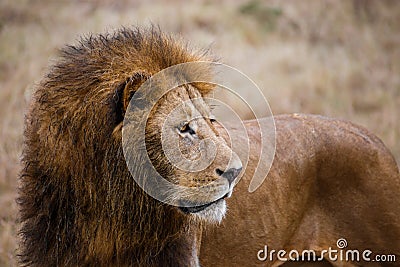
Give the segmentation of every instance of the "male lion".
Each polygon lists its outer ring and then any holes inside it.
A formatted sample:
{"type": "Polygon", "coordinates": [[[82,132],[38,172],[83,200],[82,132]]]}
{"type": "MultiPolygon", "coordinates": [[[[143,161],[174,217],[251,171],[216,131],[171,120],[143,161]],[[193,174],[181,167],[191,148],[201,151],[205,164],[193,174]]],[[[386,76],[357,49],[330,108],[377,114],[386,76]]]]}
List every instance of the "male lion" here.
{"type": "MultiPolygon", "coordinates": [[[[165,204],[150,197],[138,186],[128,170],[123,154],[122,139],[123,119],[131,98],[144,81],[159,71],[176,64],[209,59],[200,53],[191,52],[183,43],[153,28],[148,30],[138,29],[123,29],[111,35],[101,35],[82,39],[77,46],[68,46],[61,51],[61,56],[41,82],[36,91],[26,119],[23,158],[23,167],[19,197],[21,227],[20,260],[23,265],[36,266],[183,266],[199,266],[197,237],[203,222],[220,221],[225,213],[225,198],[230,196],[235,180],[241,169],[241,162],[216,130],[207,105],[200,98],[212,89],[209,85],[201,83],[186,84],[173,89],[161,98],[153,108],[146,126],[146,144],[150,159],[160,174],[170,182],[190,188],[207,189],[207,194],[189,195],[183,191],[174,197],[179,203],[192,204],[179,207],[165,204]],[[178,139],[183,156],[188,159],[197,158],[202,139],[212,140],[216,147],[215,158],[207,168],[198,172],[186,172],[170,164],[161,148],[161,131],[178,139]],[[168,123],[163,123],[176,106],[182,106],[181,111],[168,123]],[[193,118],[195,113],[201,115],[193,118]]],[[[135,175],[146,176],[144,171],[135,175]]]]}
{"type": "MultiPolygon", "coordinates": [[[[163,96],[152,109],[145,128],[146,146],[150,160],[164,178],[174,184],[197,189],[205,194],[192,195],[182,190],[172,197],[179,203],[194,205],[171,206],[152,198],[134,180],[146,180],[146,171],[130,173],[123,154],[123,121],[129,110],[131,99],[143,84],[160,71],[177,64],[202,60],[211,61],[201,53],[194,53],[179,41],[156,30],[123,29],[112,35],[101,35],[84,39],[77,46],[68,46],[62,50],[61,57],[41,82],[36,91],[25,123],[25,141],[19,200],[21,226],[20,260],[22,264],[32,266],[93,266],[200,266],[198,258],[202,226],[208,223],[223,221],[222,227],[203,236],[201,260],[206,266],[225,265],[247,266],[265,262],[257,262],[257,252],[267,245],[272,249],[314,249],[319,252],[329,246],[333,246],[339,237],[347,238],[350,248],[370,248],[376,253],[390,253],[399,255],[399,173],[392,156],[378,139],[363,129],[349,123],[313,116],[276,116],[277,136],[277,150],[271,172],[262,186],[254,194],[248,194],[246,189],[256,165],[259,148],[259,133],[254,121],[245,122],[251,139],[250,156],[246,172],[231,201],[226,220],[222,220],[226,211],[225,200],[230,195],[242,165],[237,155],[228,146],[226,132],[211,116],[209,106],[201,99],[213,89],[206,83],[190,83],[176,87],[163,96]],[[215,158],[208,167],[198,172],[188,172],[172,164],[162,150],[162,138],[178,140],[179,148],[185,159],[196,160],[202,152],[202,140],[212,140],[216,148],[215,158]]],[[[209,75],[206,69],[199,69],[186,75],[209,75]]],[[[235,128],[228,129],[230,134],[235,134],[235,128]]],[[[143,162],[136,162],[139,171],[143,162]]]]}

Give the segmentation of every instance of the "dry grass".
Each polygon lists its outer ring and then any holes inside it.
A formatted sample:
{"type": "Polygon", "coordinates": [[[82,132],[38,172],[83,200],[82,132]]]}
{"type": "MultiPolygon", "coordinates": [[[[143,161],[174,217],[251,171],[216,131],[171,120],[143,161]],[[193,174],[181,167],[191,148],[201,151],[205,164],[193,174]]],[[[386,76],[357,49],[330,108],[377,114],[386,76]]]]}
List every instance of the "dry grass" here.
{"type": "MultiPolygon", "coordinates": [[[[397,0],[371,1],[362,0],[344,1],[329,0],[323,1],[223,1],[216,4],[212,1],[170,1],[166,4],[153,1],[119,1],[117,5],[110,0],[84,1],[54,1],[2,0],[0,4],[0,250],[0,266],[15,266],[16,237],[16,208],[15,200],[23,126],[23,116],[34,85],[43,74],[49,58],[54,57],[58,47],[77,39],[78,35],[89,32],[101,32],[124,25],[158,23],[166,30],[179,33],[198,46],[212,46],[212,52],[221,56],[222,61],[238,68],[250,76],[265,93],[275,114],[292,112],[315,113],[348,119],[365,126],[377,134],[393,152],[398,162],[400,162],[400,46],[400,4],[397,0]]],[[[241,92],[250,96],[252,92],[241,92]]]]}

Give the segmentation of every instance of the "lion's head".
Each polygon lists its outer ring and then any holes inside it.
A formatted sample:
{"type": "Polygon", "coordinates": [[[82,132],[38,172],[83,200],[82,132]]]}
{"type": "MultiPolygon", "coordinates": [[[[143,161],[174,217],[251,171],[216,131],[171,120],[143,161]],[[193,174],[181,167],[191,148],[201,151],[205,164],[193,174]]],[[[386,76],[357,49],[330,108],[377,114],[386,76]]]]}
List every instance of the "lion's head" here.
{"type": "MultiPolygon", "coordinates": [[[[167,197],[168,203],[177,206],[182,212],[207,221],[220,222],[226,211],[225,198],[230,197],[237,177],[241,171],[242,167],[241,161],[231,149],[227,142],[219,133],[222,128],[212,114],[209,106],[203,96],[210,92],[210,85],[203,83],[186,83],[170,90],[157,101],[152,108],[146,124],[146,147],[150,160],[157,171],[161,176],[178,188],[171,188],[167,197]]],[[[135,74],[128,81],[123,84],[123,98],[125,112],[128,107],[128,103],[138,88],[151,75],[135,74]]],[[[134,171],[133,176],[148,176],[152,174],[144,174],[140,166],[140,171],[134,171]]],[[[138,170],[137,159],[131,162],[138,170]]],[[[136,136],[128,136],[128,138],[136,138],[136,136]]]]}

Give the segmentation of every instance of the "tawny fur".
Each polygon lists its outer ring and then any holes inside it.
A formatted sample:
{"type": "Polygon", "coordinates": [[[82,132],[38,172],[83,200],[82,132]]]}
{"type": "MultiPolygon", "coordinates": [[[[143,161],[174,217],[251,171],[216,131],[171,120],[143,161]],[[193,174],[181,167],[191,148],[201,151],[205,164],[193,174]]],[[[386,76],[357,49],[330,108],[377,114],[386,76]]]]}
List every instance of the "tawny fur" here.
{"type": "MultiPolygon", "coordinates": [[[[257,259],[257,252],[268,245],[268,251],[284,249],[288,253],[291,249],[302,250],[313,249],[318,253],[327,248],[338,249],[335,242],[340,238],[346,238],[348,245],[347,249],[370,250],[375,254],[395,254],[397,259],[396,263],[358,262],[330,262],[335,266],[400,266],[400,177],[398,167],[391,153],[378,138],[365,129],[352,123],[318,116],[296,114],[275,116],[277,136],[276,153],[271,170],[261,187],[252,193],[248,193],[248,186],[258,161],[260,146],[260,132],[255,121],[244,122],[250,137],[250,159],[243,178],[239,182],[229,200],[227,216],[219,227],[209,227],[207,233],[203,233],[200,257],[203,266],[270,266],[279,262],[269,260],[262,262],[257,259]]],[[[232,127],[228,129],[230,135],[235,135],[236,129],[232,127]]],[[[237,151],[238,155],[246,153],[244,146],[242,151],[237,151]]],[[[311,266],[323,266],[321,262],[311,266]]],[[[294,262],[287,266],[297,266],[294,262]]],[[[247,144],[245,139],[240,144],[247,144]]]]}

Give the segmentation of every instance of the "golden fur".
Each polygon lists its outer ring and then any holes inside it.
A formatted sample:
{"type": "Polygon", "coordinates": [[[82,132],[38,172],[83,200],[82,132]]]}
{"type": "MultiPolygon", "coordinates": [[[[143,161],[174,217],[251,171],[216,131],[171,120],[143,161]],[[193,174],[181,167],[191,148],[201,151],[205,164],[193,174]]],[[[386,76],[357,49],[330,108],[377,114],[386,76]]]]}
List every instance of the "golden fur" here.
{"type": "MultiPolygon", "coordinates": [[[[347,249],[370,249],[375,254],[395,254],[397,259],[396,263],[384,263],[370,262],[350,263],[330,262],[334,266],[400,266],[400,177],[398,168],[394,159],[390,152],[378,138],[363,128],[348,122],[318,116],[294,114],[275,116],[277,135],[276,153],[271,170],[261,187],[252,193],[248,193],[248,186],[257,163],[260,146],[259,129],[254,121],[245,122],[251,142],[250,160],[245,172],[228,201],[229,210],[220,227],[209,227],[203,236],[200,258],[203,266],[264,266],[279,265],[277,261],[268,261],[262,262],[257,259],[257,252],[268,245],[268,251],[284,249],[288,252],[292,249],[302,250],[313,249],[318,253],[330,247],[337,250],[336,241],[340,238],[346,238],[348,245],[347,249]]],[[[229,128],[229,134],[235,134],[235,128],[229,128]]],[[[322,263],[317,263],[311,266],[322,266],[322,263]]],[[[327,256],[324,264],[329,265],[327,256]]],[[[287,266],[297,266],[294,262],[287,266]]]]}

